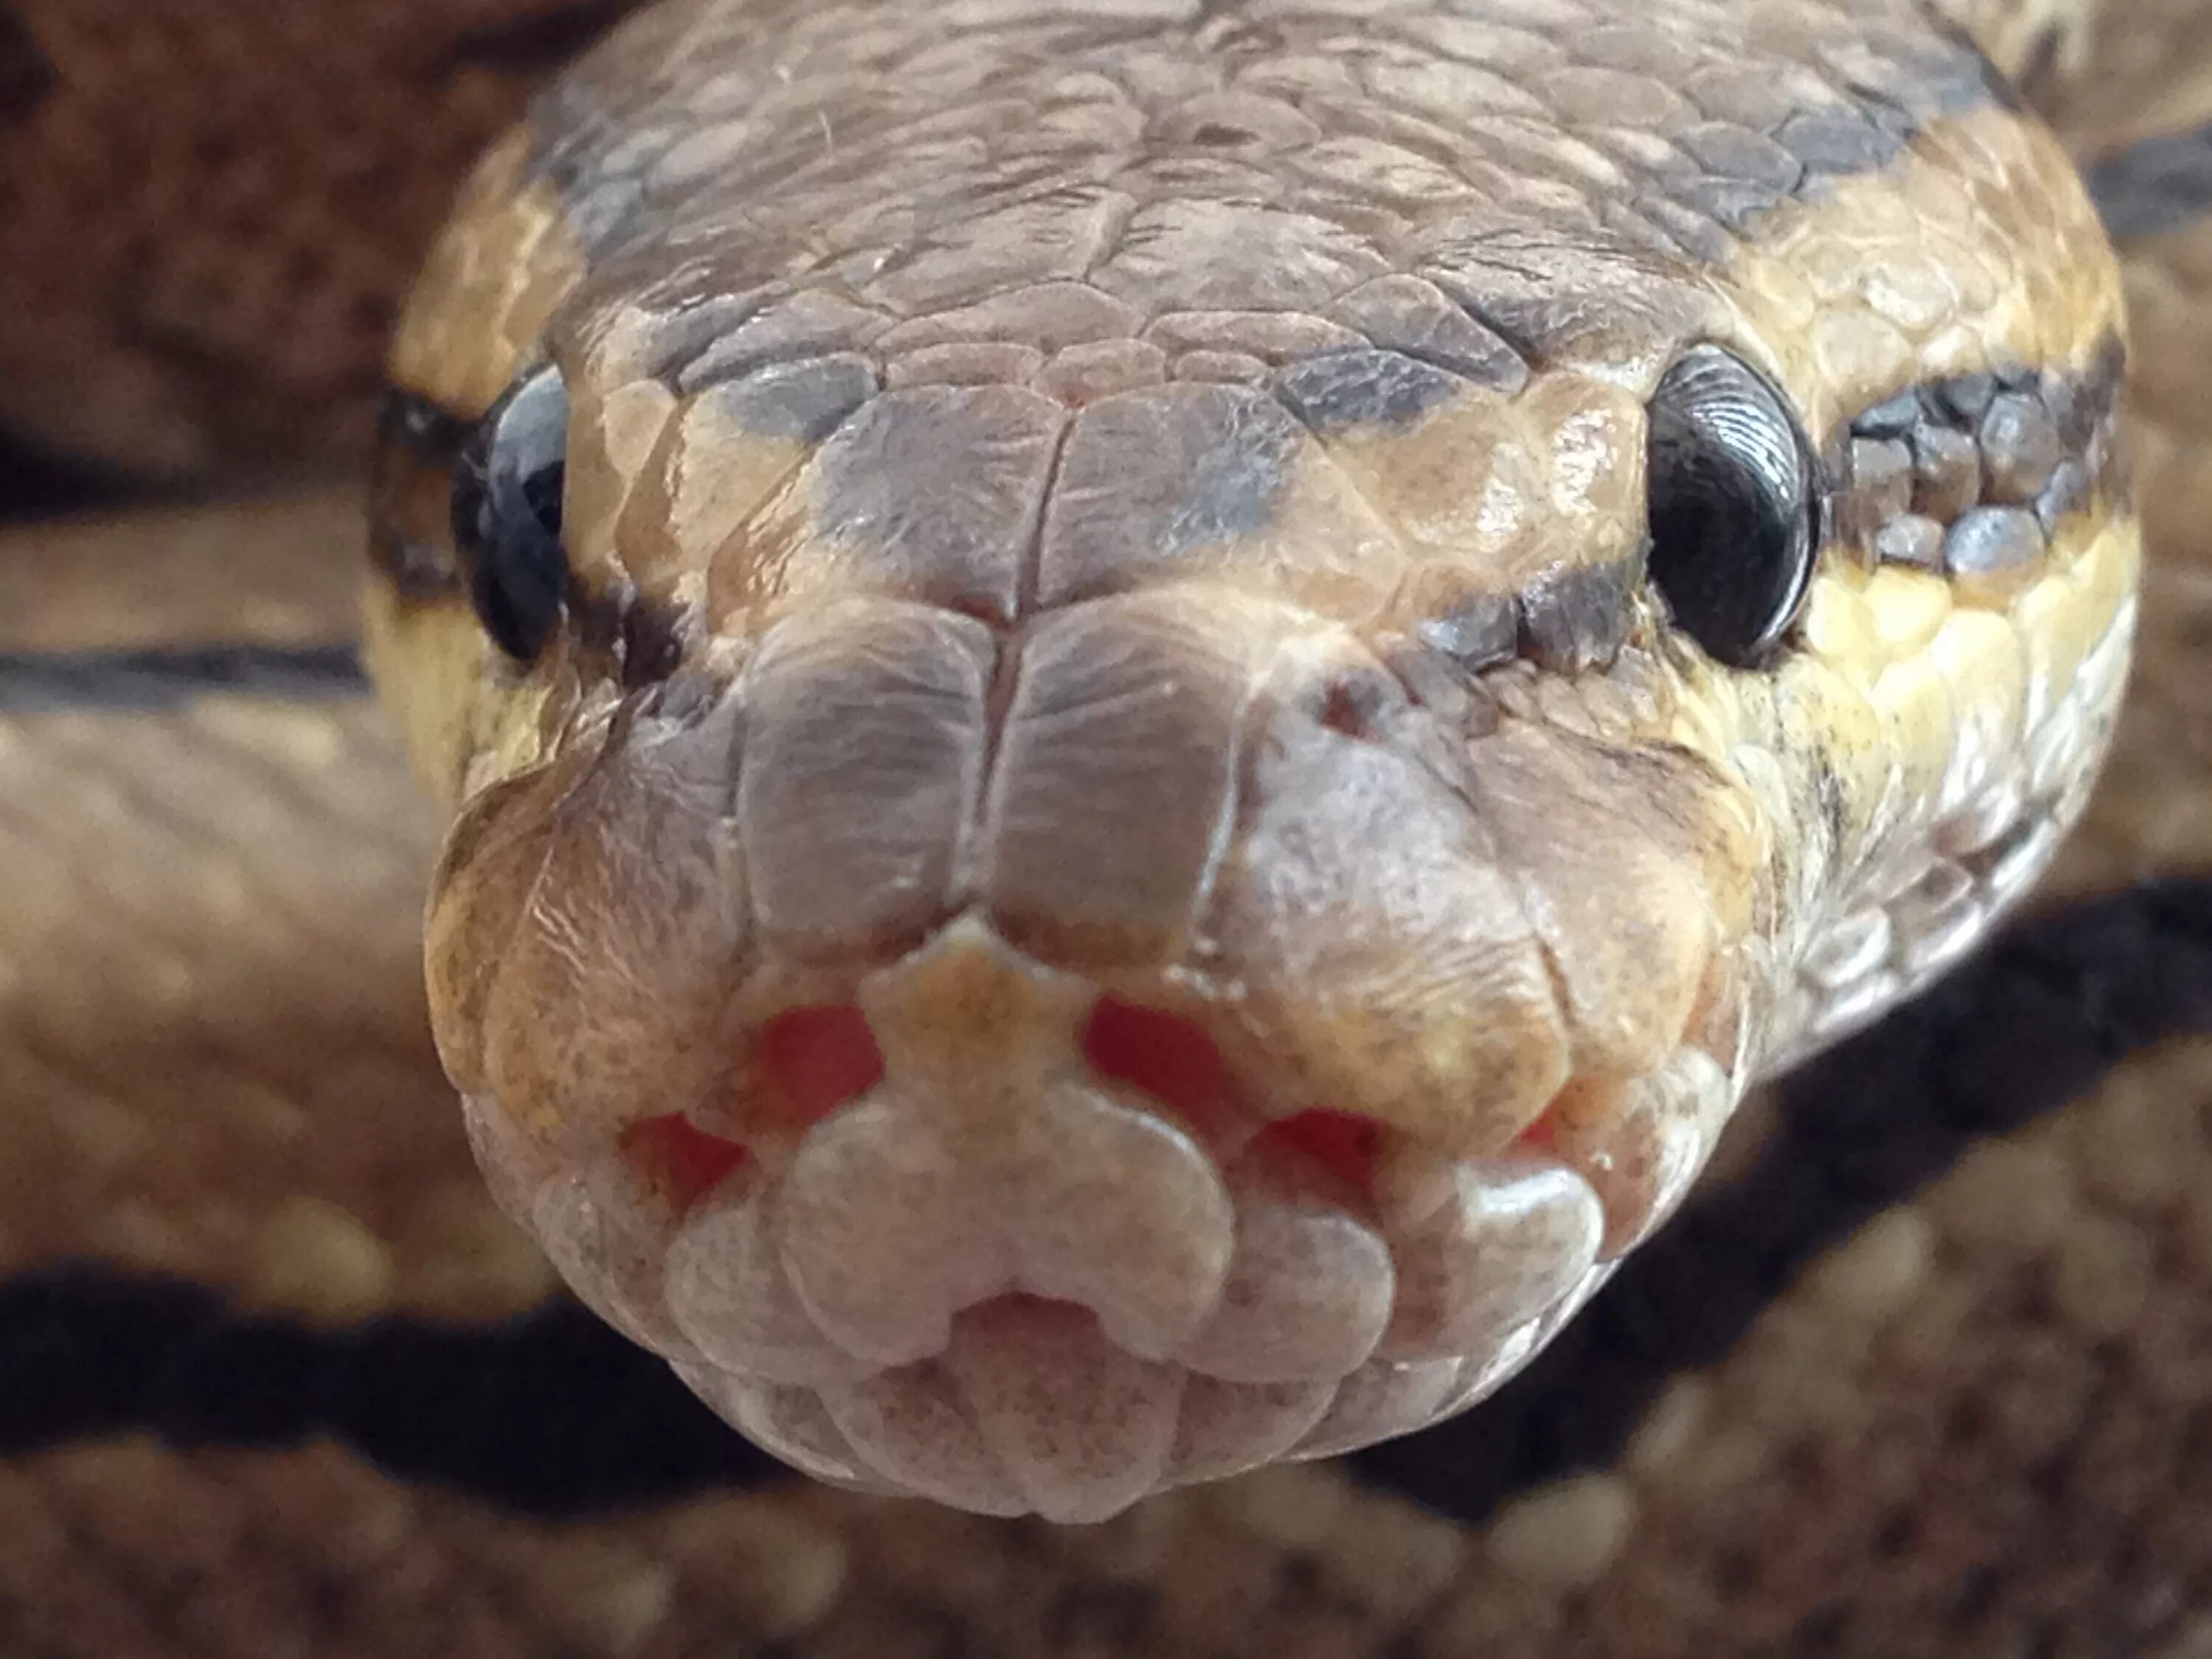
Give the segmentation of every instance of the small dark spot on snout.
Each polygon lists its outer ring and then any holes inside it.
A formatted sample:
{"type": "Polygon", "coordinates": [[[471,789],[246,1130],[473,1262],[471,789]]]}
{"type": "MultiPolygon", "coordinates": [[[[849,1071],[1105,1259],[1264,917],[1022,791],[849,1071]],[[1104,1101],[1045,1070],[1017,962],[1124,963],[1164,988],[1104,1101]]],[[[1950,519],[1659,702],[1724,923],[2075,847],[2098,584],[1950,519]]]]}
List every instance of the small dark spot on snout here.
{"type": "Polygon", "coordinates": [[[0,6],[0,125],[13,125],[28,118],[59,85],[58,73],[33,36],[29,26],[15,9],[0,6]]]}
{"type": "Polygon", "coordinates": [[[1471,799],[1472,785],[1466,739],[1492,723],[1496,710],[1488,696],[1469,684],[1461,696],[1423,702],[1413,687],[1385,666],[1369,670],[1353,668],[1326,678],[1313,686],[1307,708],[1322,728],[1359,743],[1388,747],[1421,767],[1456,795],[1471,799]]]}
{"type": "Polygon", "coordinates": [[[1310,707],[1318,725],[1344,736],[1365,740],[1376,740],[1401,722],[1410,702],[1406,689],[1387,672],[1350,669],[1320,680],[1311,689],[1310,707]]]}
{"type": "Polygon", "coordinates": [[[1364,734],[1366,726],[1356,693],[1352,687],[1340,684],[1329,687],[1324,697],[1320,714],[1320,723],[1328,729],[1346,736],[1358,737],[1364,734]]]}
{"type": "Polygon", "coordinates": [[[1495,705],[1486,692],[1470,682],[1462,682],[1457,691],[1426,700],[1421,696],[1418,673],[1410,681],[1394,670],[1406,664],[1406,653],[1390,651],[1385,641],[1385,663],[1369,667],[1349,665],[1316,678],[1298,700],[1298,711],[1325,731],[1360,744],[1388,749],[1426,771],[1447,789],[1467,801],[1474,798],[1468,738],[1494,728],[1495,705]]]}
{"type": "Polygon", "coordinates": [[[1452,400],[1467,387],[1464,380],[1433,365],[1395,351],[1355,349],[1320,356],[1284,370],[1276,381],[1278,393],[1310,428],[1324,435],[1357,426],[1405,427],[1452,400]]]}

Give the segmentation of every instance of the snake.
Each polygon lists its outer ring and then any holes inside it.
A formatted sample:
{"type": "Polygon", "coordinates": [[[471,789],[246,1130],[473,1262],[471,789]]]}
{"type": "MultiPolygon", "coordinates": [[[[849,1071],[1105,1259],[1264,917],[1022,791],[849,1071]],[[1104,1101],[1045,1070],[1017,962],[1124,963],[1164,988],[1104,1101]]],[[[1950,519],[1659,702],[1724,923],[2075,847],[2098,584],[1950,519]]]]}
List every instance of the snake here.
{"type": "MultiPolygon", "coordinates": [[[[514,1651],[635,1656],[754,1644],[799,1652],[1516,1653],[2192,1653],[2205,1585],[2204,1047],[2152,1045],[2212,1026],[2212,904],[2203,880],[2207,712],[2194,668],[2206,641],[2191,307],[2203,167],[2191,149],[2187,6],[2147,3],[2100,23],[2090,52],[2039,31],[2094,8],[2031,3],[2024,38],[1969,20],[2027,102],[2057,118],[2126,258],[2134,426],[2151,546],[2135,688],[2099,800],[2034,912],[1882,1017],[1745,1097],[1694,1192],[1491,1398],[1327,1465],[1289,1463],[1152,1497],[1108,1526],[1049,1529],[816,1489],[781,1476],[653,1356],[558,1297],[538,1251],[491,1212],[422,1024],[417,901],[440,830],[353,678],[345,594],[359,485],[302,506],[136,515],[0,537],[0,1648],[46,1659],[125,1652],[514,1651]]],[[[375,3],[268,17],[216,3],[157,16],[137,0],[33,0],[0,10],[0,126],[10,226],[0,270],[27,307],[0,322],[0,403],[14,422],[150,472],[294,469],[374,388],[381,293],[421,252],[428,196],[611,8],[375,3]],[[148,174],[110,203],[80,194],[121,167],[148,174]]],[[[1261,1150],[1408,1256],[1358,1121],[1342,1111],[1278,1130],[1261,1150]]],[[[1131,996],[1083,1056],[1123,1103],[1182,1118],[1190,1066],[1127,1078],[1131,996]]],[[[1678,362],[1743,358],[1808,435],[1819,426],[1739,335],[1698,331],[1637,394],[1651,409],[1678,362]]],[[[448,400],[457,450],[486,452],[483,417],[426,375],[400,388],[392,439],[448,400]]],[[[1174,1006],[1154,1036],[1205,1039],[1234,1048],[1214,1008],[1174,1006]]],[[[440,544],[460,459],[422,470],[440,544]]],[[[633,1329],[635,1312],[585,1272],[582,1287],[633,1329]]],[[[817,1401],[842,1436],[855,1408],[830,1387],[817,1401]]],[[[1808,439],[1832,487],[1856,469],[1808,439]]],[[[1665,570],[1654,603],[1687,618],[1665,570]]]]}
{"type": "Polygon", "coordinates": [[[824,1481],[998,1514],[1096,1522],[1164,1488],[1370,1446],[1475,1407],[1553,1340],[1682,1202],[1748,1086],[1858,1030],[1955,965],[2030,889],[2084,807],[2125,685],[2141,558],[2122,404],[2128,337],[2116,258],[2071,161],[1961,31],[1911,0],[1441,0],[892,3],[668,0],[629,20],[549,85],[476,170],[397,325],[375,467],[366,658],[448,828],[428,907],[424,962],[437,1042],[490,1188],[583,1300],[754,1441],[824,1481]]]}
{"type": "MultiPolygon", "coordinates": [[[[382,728],[350,703],[343,651],[201,653],[208,641],[347,637],[318,606],[359,508],[352,489],[327,514],[244,512],[9,540],[0,571],[0,827],[8,842],[0,955],[5,1257],[33,1269],[0,1285],[0,1511],[14,1547],[0,1601],[0,1645],[36,1655],[313,1648],[629,1653],[817,1632],[805,1651],[908,1651],[917,1623],[947,1650],[1673,1652],[1696,1640],[1741,1652],[2187,1651],[2202,1595],[2203,1486],[2201,1053],[2141,1051],[2212,1014],[2202,883],[2079,895],[2203,858],[2190,805],[2205,727],[2187,665],[2206,635],[2185,556],[2156,559],[2128,744],[2048,913],[1738,1108],[1719,1164],[1592,1300],[1492,1399],[1322,1471],[1283,1467],[1152,1499],[1113,1525],[1055,1535],[804,1491],[638,1512],[640,1502],[763,1476],[672,1375],[556,1303],[508,1324],[418,1327],[392,1307],[475,1320],[534,1305],[544,1285],[460,1197],[459,1114],[411,1060],[416,853],[434,825],[397,781],[382,728]],[[507,1510],[623,1509],[617,1525],[544,1527],[385,1477],[328,1446],[273,1457],[191,1447],[295,1443],[321,1432],[405,1482],[460,1485],[507,1510]],[[1359,1481],[1413,1496],[1465,1528],[1356,1492],[1359,1481]],[[51,1250],[97,1253],[89,1277],[38,1268],[51,1250]],[[26,658],[99,640],[124,654],[26,658]],[[152,1426],[183,1451],[110,1437],[152,1426]]],[[[0,332],[14,416],[76,440],[114,392],[161,384],[210,427],[109,420],[142,466],[220,434],[295,453],[312,435],[270,385],[331,346],[341,306],[293,306],[257,279],[246,327],[181,348],[174,325],[210,258],[201,216],[235,238],[248,179],[192,191],[184,227],[134,198],[128,212],[158,227],[130,292],[41,290],[40,325],[0,332]],[[86,378],[42,382],[16,367],[58,346],[86,378]],[[101,306],[122,320],[95,353],[81,319],[101,306]]],[[[2115,198],[2126,156],[2091,173],[2109,225],[2129,237],[2137,391],[2169,426],[2142,433],[2155,547],[2187,556],[2197,490],[2160,448],[2191,409],[2187,243],[2115,198]]],[[[244,167],[363,169],[314,30],[337,31],[405,155],[446,155],[452,127],[416,117],[416,83],[361,45],[475,29],[458,9],[410,25],[303,22],[264,67],[330,119],[244,167]]],[[[1119,1038],[1086,1030],[1085,1069],[1152,1120],[1186,1118],[1193,1028],[1255,1079],[1220,1010],[1121,997],[1119,1038]],[[1125,1077],[1135,1009],[1186,1064],[1125,1077]]],[[[1269,1159],[1407,1256],[1377,1175],[1395,1151],[1334,1101],[1262,1146],[1269,1159]]],[[[21,8],[61,84],[29,133],[82,131],[82,91],[116,40],[97,0],[21,8]]],[[[1698,328],[1636,392],[1645,406],[1698,347],[1743,359],[1834,483],[1855,471],[1743,333],[1698,328]]],[[[207,114],[285,107],[230,65],[138,83],[133,103],[207,114]]],[[[457,450],[495,448],[480,413],[426,374],[403,386],[391,435],[406,453],[445,401],[457,450]]],[[[2066,129],[2109,149],[2188,115],[2106,87],[2066,129]]],[[[304,225],[340,261],[348,234],[403,255],[411,236],[351,205],[304,225]]],[[[530,55],[487,32],[440,93],[482,124],[480,65],[530,55]]],[[[662,1181],[732,1151],[662,1122],[662,1181]]],[[[211,64],[228,15],[214,6],[161,27],[211,64]]],[[[650,1341],[626,1282],[610,1288],[585,1265],[580,1288],[650,1341]]],[[[831,1387],[815,1395],[854,1457],[897,1457],[849,1437],[856,1408],[831,1387]]],[[[436,543],[460,459],[423,469],[436,543]]],[[[1818,586],[1758,676],[1780,676],[1809,628],[1818,586]]],[[[12,282],[40,245],[35,212],[0,246],[12,282]]],[[[1853,437],[1936,446],[1889,411],[1853,437]]],[[[0,127],[21,85],[0,13],[0,127]]],[[[433,699],[423,732],[435,790],[447,730],[433,699]]],[[[107,243],[85,233],[64,264],[92,274],[107,243]]],[[[752,1411],[680,1352],[703,1394],[752,1411]]],[[[1816,180],[1774,222],[1832,201],[1816,180]]],[[[1002,1298],[989,1317],[1073,1315],[1002,1298]]],[[[673,1217],[646,1195],[648,1244],[673,1217]]],[[[931,1444],[973,1445],[949,1415],[931,1444]]],[[[2023,93],[2048,108],[2031,52],[2023,93]]]]}

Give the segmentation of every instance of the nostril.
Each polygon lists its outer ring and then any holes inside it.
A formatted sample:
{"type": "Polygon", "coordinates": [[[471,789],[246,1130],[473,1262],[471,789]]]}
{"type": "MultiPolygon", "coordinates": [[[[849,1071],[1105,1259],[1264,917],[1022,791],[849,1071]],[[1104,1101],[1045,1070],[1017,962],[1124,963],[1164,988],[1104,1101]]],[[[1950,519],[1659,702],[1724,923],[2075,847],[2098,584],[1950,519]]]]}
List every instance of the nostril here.
{"type": "Polygon", "coordinates": [[[1323,726],[1341,735],[1360,738],[1367,735],[1366,713],[1354,689],[1346,684],[1330,686],[1323,699],[1319,719],[1323,726]]]}
{"type": "Polygon", "coordinates": [[[1272,1122],[1261,1133],[1260,1141],[1297,1152],[1323,1165],[1349,1184],[1363,1191],[1372,1190],[1381,1146],[1381,1125],[1352,1112],[1314,1108],[1272,1122]]]}
{"type": "Polygon", "coordinates": [[[1234,1109],[1236,1092],[1228,1068],[1212,1037],[1195,1020],[1108,995],[1101,997],[1094,1006],[1082,1037],[1085,1055],[1091,1068],[1102,1078],[1133,1087],[1160,1102],[1200,1131],[1224,1128],[1234,1109]]]}
{"type": "Polygon", "coordinates": [[[762,1072],[779,1115],[801,1126],[810,1126],[874,1087],[884,1077],[884,1061],[863,1011],[855,1004],[794,1008],[771,1018],[760,1035],[762,1072]]]}
{"type": "Polygon", "coordinates": [[[619,1142],[623,1156],[638,1179],[666,1199],[679,1212],[689,1210],[696,1201],[747,1162],[750,1153],[744,1144],[702,1130],[678,1112],[642,1119],[623,1130],[619,1142]]]}

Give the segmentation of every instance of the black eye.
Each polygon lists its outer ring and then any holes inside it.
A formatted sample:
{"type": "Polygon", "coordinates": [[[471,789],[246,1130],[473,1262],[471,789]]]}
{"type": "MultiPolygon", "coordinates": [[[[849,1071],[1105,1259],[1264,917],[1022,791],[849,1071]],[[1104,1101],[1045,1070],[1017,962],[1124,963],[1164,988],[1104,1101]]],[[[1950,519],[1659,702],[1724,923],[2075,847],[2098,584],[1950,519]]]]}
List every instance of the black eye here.
{"type": "Polygon", "coordinates": [[[1736,666],[1753,665],[1771,650],[1795,620],[1807,594],[1818,545],[1819,501],[1805,441],[1776,390],[1741,361],[1717,347],[1699,347],[1685,355],[1665,375],[1650,406],[1648,494],[1650,574],[1679,623],[1715,659],[1736,666]]]}
{"type": "Polygon", "coordinates": [[[457,465],[452,507],[453,532],[477,615],[495,642],[511,657],[527,663],[542,653],[560,618],[568,571],[561,532],[569,404],[559,371],[549,366],[516,384],[477,423],[462,448],[457,465]]]}

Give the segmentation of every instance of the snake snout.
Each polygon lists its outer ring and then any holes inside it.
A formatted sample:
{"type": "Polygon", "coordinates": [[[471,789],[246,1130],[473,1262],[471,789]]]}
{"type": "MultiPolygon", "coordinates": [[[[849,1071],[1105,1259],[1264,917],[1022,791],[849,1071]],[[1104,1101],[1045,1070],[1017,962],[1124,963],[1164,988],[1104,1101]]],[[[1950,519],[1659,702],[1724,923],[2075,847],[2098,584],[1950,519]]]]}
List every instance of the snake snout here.
{"type": "Polygon", "coordinates": [[[1208,617],[1176,599],[1101,602],[1016,677],[939,617],[894,615],[871,657],[774,658],[712,715],[628,734],[464,820],[430,930],[442,1032],[487,1171],[575,1291],[754,1439],[821,1477],[994,1512],[1097,1519],[1163,1488],[1389,1439],[1480,1400],[1533,1356],[1687,1193],[1755,1064],[1783,936],[1754,878],[1771,853],[1755,791],[1688,745],[1500,701],[1494,721],[1452,731],[1354,642],[1284,624],[1245,658],[1203,657],[1208,617]],[[902,777],[908,799],[936,800],[945,773],[884,733],[949,725],[941,704],[994,714],[957,755],[969,779],[927,872],[942,887],[824,878],[906,843],[919,817],[880,830],[822,780],[902,777]],[[1181,817],[1079,781],[1152,763],[1158,775],[1227,779],[1181,817]],[[930,689],[894,644],[957,642],[960,698],[878,699],[880,682],[930,689]],[[1183,884],[1154,886],[1159,863],[1113,854],[1200,821],[1183,884]],[[821,699],[824,663],[869,692],[821,699]],[[1231,660],[1207,696],[1189,665],[1231,660]],[[994,858],[1017,824],[1021,862],[994,858]]]}
{"type": "Polygon", "coordinates": [[[973,1510],[1097,1519],[1153,1491],[1291,1456],[1322,1455],[1407,1431],[1478,1398],[1512,1372],[1596,1287],[1615,1253],[1686,1180],[1729,1089],[1716,1068],[1637,1085],[1643,1093],[1579,1116],[1571,1091],[1516,1142],[1484,1156],[1455,1156],[1364,1112],[1297,1096],[1248,1055],[1235,1019],[1194,1005],[1141,1001],[1036,963],[970,915],[861,985],[852,1001],[800,1004],[757,1019],[742,1036],[740,1097],[689,1112],[656,1112],[556,1155],[532,1129],[526,1103],[471,1095],[468,1120],[493,1185],[580,1295],[623,1331],[661,1354],[722,1414],[793,1462],[835,1480],[922,1493],[973,1510]],[[1638,1122],[1674,1136],[1635,1147],[1577,1130],[1638,1122]]]}
{"type": "Polygon", "coordinates": [[[1469,1403],[1518,1368],[1682,1194],[1735,1097],[1735,1059],[1711,1041],[1729,1021],[1693,796],[1622,751],[1511,720],[1457,747],[1356,641],[1284,618],[1209,697],[1133,695],[1198,684],[1199,646],[1243,634],[1187,600],[1102,604],[1024,660],[1010,696],[992,699],[978,641],[916,609],[860,611],[874,648],[856,658],[825,633],[787,634],[733,689],[641,708],[540,775],[489,791],[453,837],[429,931],[441,1036],[493,1183],[577,1292],[753,1437],[816,1473],[988,1510],[1097,1517],[1161,1487],[1385,1439],[1469,1403]],[[909,800],[936,800],[947,774],[915,738],[972,707],[1007,710],[990,741],[945,745],[976,807],[947,813],[949,849],[862,878],[918,827],[858,817],[858,781],[889,777],[909,800]],[[1228,781],[1174,825],[1195,825],[1190,888],[1165,894],[1152,863],[1109,856],[1159,829],[1155,808],[1080,781],[1164,752],[1228,781]],[[941,698],[915,664],[974,663],[941,698]],[[914,869],[947,884],[934,910],[914,896],[914,869]],[[1560,838],[1607,860],[1559,859],[1560,838]]]}

